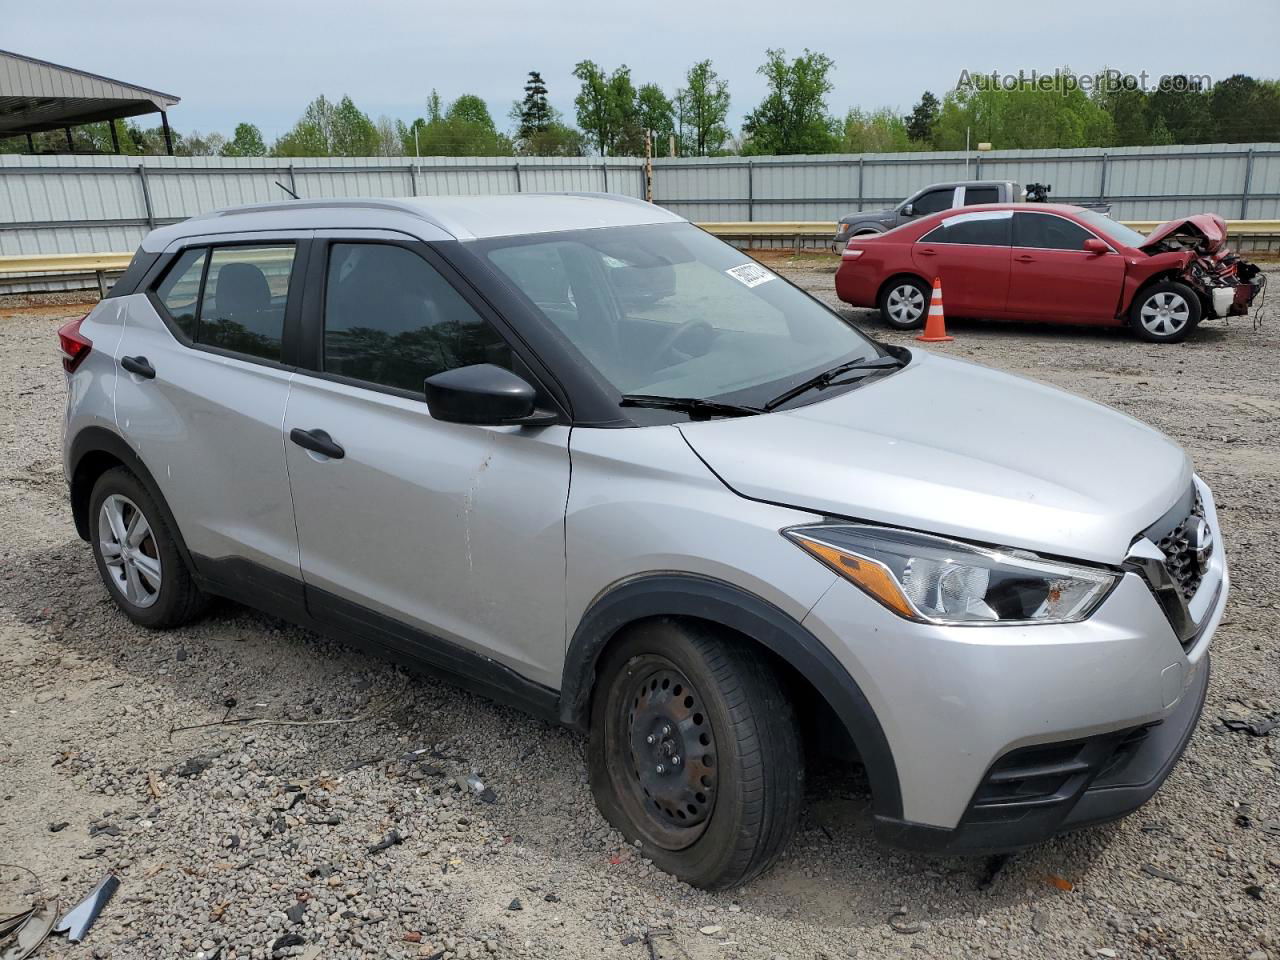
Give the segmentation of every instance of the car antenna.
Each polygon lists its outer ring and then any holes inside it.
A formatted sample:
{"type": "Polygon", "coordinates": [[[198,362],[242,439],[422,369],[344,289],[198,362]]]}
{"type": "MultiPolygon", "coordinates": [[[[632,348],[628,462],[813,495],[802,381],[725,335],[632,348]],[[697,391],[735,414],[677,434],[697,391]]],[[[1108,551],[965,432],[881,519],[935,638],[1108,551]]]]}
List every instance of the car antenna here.
{"type": "Polygon", "coordinates": [[[274,183],[296,200],[300,199],[299,195],[295,191],[278,180],[274,183]]]}

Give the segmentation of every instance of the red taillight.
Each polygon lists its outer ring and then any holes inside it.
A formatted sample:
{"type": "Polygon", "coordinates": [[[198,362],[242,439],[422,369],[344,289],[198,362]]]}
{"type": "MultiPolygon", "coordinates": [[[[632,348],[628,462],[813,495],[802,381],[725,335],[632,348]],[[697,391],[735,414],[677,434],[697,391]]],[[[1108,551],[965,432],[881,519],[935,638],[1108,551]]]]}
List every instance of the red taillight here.
{"type": "Polygon", "coordinates": [[[92,341],[81,334],[80,329],[87,316],[70,321],[59,328],[58,333],[60,351],[64,368],[68,373],[74,372],[92,350],[92,341]]]}
{"type": "MultiPolygon", "coordinates": [[[[865,250],[848,247],[842,252],[842,259],[849,260],[853,260],[862,256],[865,250]]],[[[851,244],[854,241],[850,241],[851,244]]]]}

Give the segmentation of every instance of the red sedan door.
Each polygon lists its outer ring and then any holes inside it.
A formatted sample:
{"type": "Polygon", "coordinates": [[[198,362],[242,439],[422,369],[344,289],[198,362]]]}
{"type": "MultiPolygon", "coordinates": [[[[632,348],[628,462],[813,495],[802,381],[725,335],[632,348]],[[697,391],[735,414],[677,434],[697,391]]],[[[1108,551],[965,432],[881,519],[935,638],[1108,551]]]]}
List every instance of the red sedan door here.
{"type": "Polygon", "coordinates": [[[1084,242],[1097,236],[1081,225],[1059,214],[1035,212],[1017,212],[1013,218],[1013,248],[1008,290],[1007,314],[1019,318],[1097,324],[1115,324],[1125,273],[1123,257],[1112,248],[1106,253],[1095,253],[1084,250],[1084,242]]]}
{"type": "Polygon", "coordinates": [[[982,317],[1003,315],[1010,277],[1010,229],[1012,210],[962,212],[946,217],[934,228],[925,233],[913,246],[912,259],[920,273],[931,281],[935,277],[941,280],[946,313],[956,316],[982,317]]]}

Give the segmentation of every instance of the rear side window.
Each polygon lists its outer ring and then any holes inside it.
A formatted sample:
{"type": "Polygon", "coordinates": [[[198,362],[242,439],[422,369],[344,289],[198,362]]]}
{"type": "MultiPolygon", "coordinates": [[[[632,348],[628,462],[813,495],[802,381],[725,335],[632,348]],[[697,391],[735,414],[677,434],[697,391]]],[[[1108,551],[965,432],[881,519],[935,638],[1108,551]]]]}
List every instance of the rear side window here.
{"type": "Polygon", "coordinates": [[[511,350],[501,335],[424,259],[404,247],[373,243],[334,243],[330,249],[324,315],[324,371],[386,387],[421,393],[425,379],[439,372],[473,364],[490,363],[510,369],[512,363],[511,350]]]}
{"type": "Polygon", "coordinates": [[[919,242],[952,244],[1008,246],[1011,215],[1007,212],[975,213],[947,218],[937,227],[924,236],[919,242]]]}
{"type": "Polygon", "coordinates": [[[273,361],[280,361],[286,300],[294,256],[293,245],[213,248],[205,281],[195,338],[197,342],[273,361]]]}
{"type": "Polygon", "coordinates": [[[994,187],[966,187],[964,195],[964,206],[984,204],[992,204],[1000,202],[998,189],[994,187]]]}
{"type": "Polygon", "coordinates": [[[174,324],[194,343],[216,347],[250,357],[279,362],[281,358],[285,311],[295,252],[294,245],[197,247],[184,250],[153,291],[174,324]]]}
{"type": "Polygon", "coordinates": [[[157,287],[156,294],[167,310],[170,316],[189,339],[195,340],[197,311],[200,297],[200,289],[207,252],[203,247],[185,250],[157,287]]]}
{"type": "Polygon", "coordinates": [[[1075,223],[1057,216],[1045,214],[1017,213],[1014,218],[1014,245],[1019,247],[1081,251],[1085,240],[1095,235],[1075,223]]]}

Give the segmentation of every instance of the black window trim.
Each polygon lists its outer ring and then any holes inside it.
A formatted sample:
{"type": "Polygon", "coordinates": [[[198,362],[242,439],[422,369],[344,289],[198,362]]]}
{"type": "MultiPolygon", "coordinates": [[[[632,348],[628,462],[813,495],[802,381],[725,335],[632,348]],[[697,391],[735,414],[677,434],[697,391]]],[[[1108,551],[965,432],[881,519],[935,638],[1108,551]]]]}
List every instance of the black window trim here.
{"type": "MultiPolygon", "coordinates": [[[[1016,215],[1026,215],[1044,217],[1053,217],[1068,222],[1107,244],[1110,253],[1119,253],[1112,242],[1084,224],[1056,212],[1039,210],[1018,210],[1012,212],[1016,215]]],[[[1014,242],[1015,233],[1011,222],[1010,247],[1014,249],[1064,253],[1075,253],[1091,256],[1097,256],[1082,249],[1076,250],[1068,248],[1025,246],[1019,245],[1014,242]]]]}
{"type": "Polygon", "coordinates": [[[303,285],[312,243],[308,236],[293,234],[279,237],[220,241],[208,236],[194,237],[162,255],[155,263],[143,283],[146,296],[169,331],[183,346],[198,351],[284,371],[296,371],[303,285]],[[202,269],[196,304],[197,332],[203,304],[206,280],[213,250],[237,247],[268,247],[293,246],[294,250],[282,328],[281,357],[279,361],[196,341],[186,334],[157,293],[158,287],[188,251],[199,248],[206,254],[202,269]]]}
{"type": "Polygon", "coordinates": [[[326,230],[325,235],[314,239],[302,298],[296,374],[422,403],[426,414],[425,390],[412,391],[324,370],[324,324],[329,263],[332,247],[337,244],[371,244],[400,247],[419,257],[443,279],[506,343],[512,354],[514,372],[528,380],[538,392],[538,405],[552,408],[559,414],[562,425],[573,423],[564,391],[548,388],[545,367],[501,315],[488,304],[429,242],[416,238],[393,239],[385,235],[363,235],[356,229],[349,233],[326,230]]]}
{"type": "Polygon", "coordinates": [[[968,206],[998,204],[1002,202],[1000,198],[1000,185],[982,184],[984,185],[965,185],[961,187],[961,202],[956,209],[961,209],[968,206]],[[997,196],[995,200],[971,204],[969,201],[969,191],[972,190],[993,190],[997,196]]]}
{"type": "MultiPolygon", "coordinates": [[[[968,217],[994,219],[1009,219],[1008,239],[1007,243],[960,243],[938,239],[928,239],[936,232],[945,231],[948,225],[944,221],[940,221],[922,237],[914,242],[918,244],[929,243],[947,246],[982,247],[1005,249],[1012,249],[1012,226],[1014,211],[971,211],[954,214],[946,218],[955,220],[968,217]],[[1010,216],[994,218],[989,215],[995,213],[1006,213],[1010,216]]],[[[963,211],[964,207],[954,208],[963,211]]]]}
{"type": "Polygon", "coordinates": [[[929,216],[941,213],[949,209],[956,209],[955,200],[958,187],[954,186],[948,188],[944,187],[935,189],[927,188],[922,190],[912,198],[906,201],[898,208],[899,213],[909,202],[913,207],[916,217],[929,216]],[[935,193],[947,193],[951,193],[951,202],[947,206],[935,211],[926,212],[922,213],[915,209],[920,200],[927,195],[935,193]]]}

